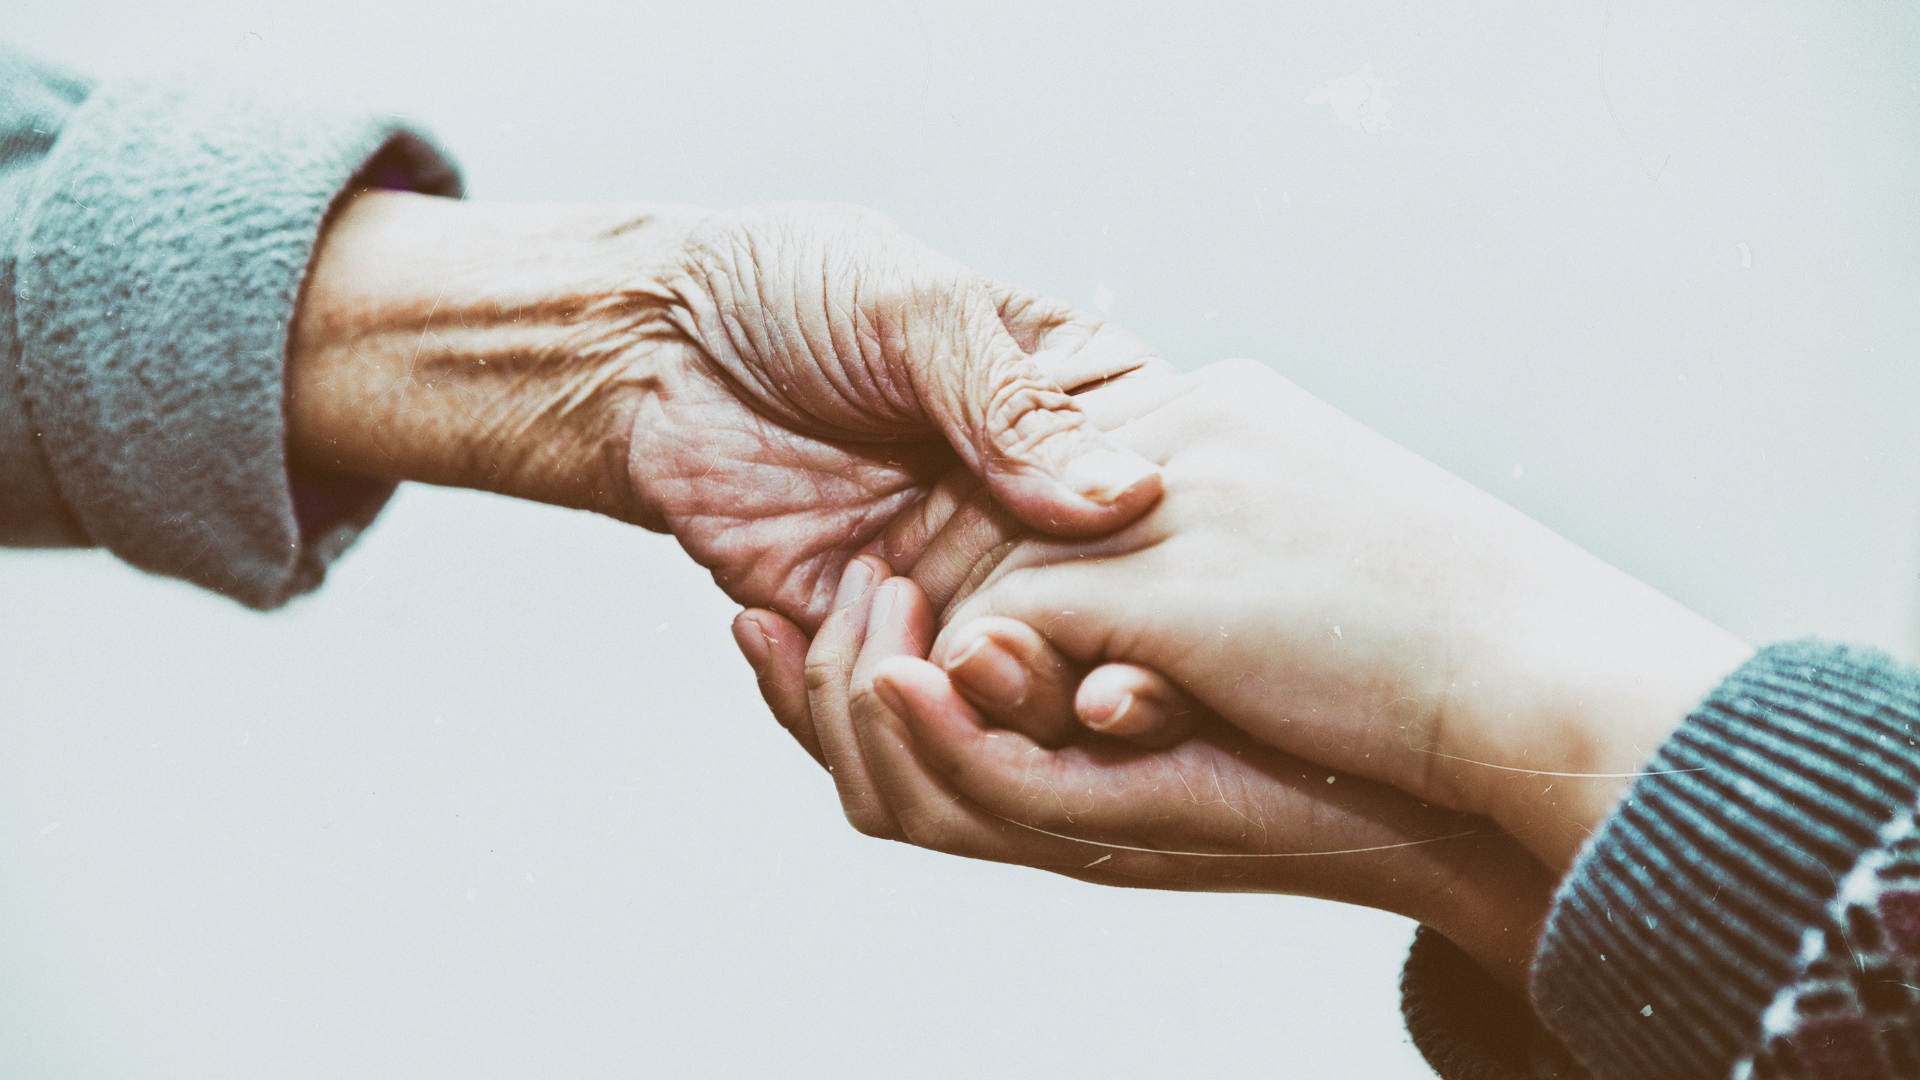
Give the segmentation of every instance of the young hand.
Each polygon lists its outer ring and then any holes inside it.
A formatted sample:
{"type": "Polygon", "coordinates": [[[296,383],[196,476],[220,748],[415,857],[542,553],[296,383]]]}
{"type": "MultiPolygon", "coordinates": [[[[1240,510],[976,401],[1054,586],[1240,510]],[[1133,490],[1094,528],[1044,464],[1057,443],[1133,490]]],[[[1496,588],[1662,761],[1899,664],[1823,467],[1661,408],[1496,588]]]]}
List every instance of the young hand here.
{"type": "Polygon", "coordinates": [[[1148,732],[1191,700],[1268,745],[1463,812],[1490,815],[1559,874],[1635,772],[1690,708],[1752,651],[1734,638],[1491,497],[1359,425],[1257,363],[1228,361],[1184,378],[1185,389],[1112,433],[1162,466],[1166,495],[1153,512],[1113,536],[1088,542],[1034,537],[1001,545],[980,559],[931,651],[973,700],[1004,722],[1013,696],[1026,716],[1072,714],[1077,693],[1096,728],[1126,697],[1101,682],[1131,680],[1134,725],[1148,732]],[[1038,632],[1023,644],[1015,623],[1038,632]]]}
{"type": "Polygon", "coordinates": [[[1100,884],[1169,889],[1294,893],[1374,906],[1406,914],[1439,929],[1510,985],[1522,985],[1552,882],[1544,868],[1489,820],[1429,806],[1382,785],[1328,770],[1262,745],[1214,716],[1194,717],[1194,734],[1157,752],[1099,736],[1052,749],[1012,729],[994,727],[954,691],[943,672],[921,659],[935,627],[932,606],[914,581],[887,577],[885,561],[867,555],[848,568],[834,611],[809,647],[796,626],[766,611],[744,614],[735,629],[776,715],[833,775],[850,821],[863,832],[963,856],[1029,865],[1100,884]]]}

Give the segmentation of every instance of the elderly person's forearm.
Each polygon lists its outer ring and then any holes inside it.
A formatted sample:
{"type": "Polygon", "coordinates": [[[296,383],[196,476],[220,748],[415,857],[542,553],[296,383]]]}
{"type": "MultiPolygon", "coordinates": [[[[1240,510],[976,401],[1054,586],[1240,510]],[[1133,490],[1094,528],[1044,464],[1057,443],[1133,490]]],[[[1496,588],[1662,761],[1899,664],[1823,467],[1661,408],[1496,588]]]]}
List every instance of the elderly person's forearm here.
{"type": "Polygon", "coordinates": [[[600,512],[672,533],[734,598],[817,626],[848,560],[887,537],[911,547],[914,521],[940,478],[962,466],[1028,526],[1059,535],[1099,535],[1137,517],[1160,496],[1158,469],[1090,424],[1067,391],[1165,362],[1135,338],[1045,298],[990,280],[926,247],[879,214],[851,207],[793,204],[711,214],[680,208],[577,208],[473,204],[371,191],[341,206],[318,255],[291,336],[287,390],[291,457],[297,467],[466,486],[600,512]]]}
{"type": "Polygon", "coordinates": [[[584,509],[660,528],[635,500],[627,472],[627,438],[633,396],[663,349],[682,348],[660,316],[668,298],[658,273],[703,214],[683,206],[583,208],[461,202],[394,192],[367,191],[340,207],[309,274],[290,341],[286,384],[290,458],[293,465],[474,488],[584,509]]]}

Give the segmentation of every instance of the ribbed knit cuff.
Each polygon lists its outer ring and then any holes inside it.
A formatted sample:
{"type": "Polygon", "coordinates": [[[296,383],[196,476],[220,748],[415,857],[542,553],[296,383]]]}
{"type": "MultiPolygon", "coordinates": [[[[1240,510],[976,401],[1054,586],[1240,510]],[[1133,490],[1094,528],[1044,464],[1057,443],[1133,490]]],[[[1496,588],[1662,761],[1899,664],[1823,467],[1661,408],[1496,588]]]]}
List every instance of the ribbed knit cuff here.
{"type": "Polygon", "coordinates": [[[1587,1075],[1541,1025],[1527,1000],[1498,983],[1457,946],[1429,926],[1418,927],[1401,981],[1403,1015],[1412,1041],[1442,1080],[1583,1080],[1587,1075]]]}
{"type": "Polygon", "coordinates": [[[16,285],[24,397],[58,494],[86,536],[138,567],[196,582],[257,608],[272,607],[319,584],[325,567],[376,513],[392,486],[320,482],[335,500],[331,521],[297,521],[286,464],[282,376],[289,321],[323,223],[335,200],[369,166],[406,173],[414,190],[457,195],[458,174],[430,142],[389,120],[280,101],[209,80],[107,83],[75,109],[39,168],[27,203],[16,285]]]}
{"type": "Polygon", "coordinates": [[[1723,1077],[1760,1036],[1762,1010],[1794,972],[1804,930],[1819,920],[1844,876],[1890,818],[1911,804],[1920,782],[1920,673],[1875,650],[1802,640],[1766,648],[1719,687],[1663,746],[1576,863],[1555,901],[1535,963],[1532,992],[1539,1015],[1577,1058],[1602,1080],[1699,1080],[1723,1077]]]}

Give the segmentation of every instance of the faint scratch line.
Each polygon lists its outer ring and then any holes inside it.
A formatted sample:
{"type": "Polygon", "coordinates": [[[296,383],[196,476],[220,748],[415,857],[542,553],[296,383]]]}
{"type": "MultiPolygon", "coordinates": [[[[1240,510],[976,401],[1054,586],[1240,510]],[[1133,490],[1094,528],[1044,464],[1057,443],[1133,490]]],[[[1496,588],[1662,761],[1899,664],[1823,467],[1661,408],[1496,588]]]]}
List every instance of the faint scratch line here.
{"type": "Polygon", "coordinates": [[[1056,838],[1106,849],[1188,857],[1245,859],[1326,856],[1365,853],[1419,846],[1448,840],[1483,835],[1474,831],[1466,831],[1433,838],[1367,847],[1329,851],[1258,853],[1214,853],[1164,850],[1096,841],[1050,831],[995,814],[1002,820],[1019,827],[1056,838]]]}

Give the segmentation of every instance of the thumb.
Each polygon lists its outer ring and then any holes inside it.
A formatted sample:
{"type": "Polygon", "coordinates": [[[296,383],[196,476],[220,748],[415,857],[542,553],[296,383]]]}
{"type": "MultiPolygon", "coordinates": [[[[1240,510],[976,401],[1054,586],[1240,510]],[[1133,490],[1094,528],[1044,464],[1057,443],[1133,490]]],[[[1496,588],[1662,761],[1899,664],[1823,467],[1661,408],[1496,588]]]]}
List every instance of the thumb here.
{"type": "MultiPolygon", "coordinates": [[[[1163,491],[1159,467],[1104,434],[1045,369],[1050,349],[1029,356],[1010,333],[988,291],[977,287],[959,307],[958,340],[934,355],[930,366],[922,370],[921,403],[958,453],[984,479],[993,497],[1029,527],[1058,536],[1090,536],[1111,532],[1134,520],[1157,502],[1163,491]]],[[[1077,371],[1087,367],[1090,357],[1076,355],[1071,366],[1077,371]]],[[[1126,374],[1124,367],[1102,378],[1126,374]]]]}

